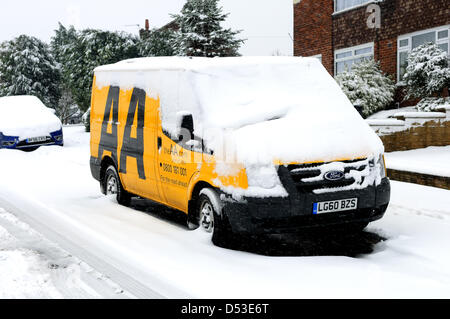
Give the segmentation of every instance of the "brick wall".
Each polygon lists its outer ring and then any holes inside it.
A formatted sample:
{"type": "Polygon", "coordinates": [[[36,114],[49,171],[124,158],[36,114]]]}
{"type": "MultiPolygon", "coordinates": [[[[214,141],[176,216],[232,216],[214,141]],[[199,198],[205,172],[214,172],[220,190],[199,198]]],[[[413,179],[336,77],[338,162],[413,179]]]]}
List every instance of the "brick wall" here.
{"type": "Polygon", "coordinates": [[[380,61],[383,71],[393,75],[396,80],[397,74],[397,38],[402,35],[431,28],[442,26],[450,23],[450,5],[448,0],[386,0],[383,2],[379,3],[381,10],[381,29],[369,29],[366,23],[369,15],[366,11],[366,7],[361,7],[350,11],[337,14],[333,16],[333,44],[335,50],[371,42],[375,42],[375,58],[380,61]]]}
{"type": "MultiPolygon", "coordinates": [[[[384,143],[386,152],[404,151],[409,150],[429,147],[430,146],[445,146],[450,145],[450,124],[449,117],[447,114],[447,119],[436,119],[427,121],[423,123],[416,123],[414,119],[411,128],[386,135],[382,134],[380,137],[384,143]]],[[[404,182],[413,183],[429,186],[442,188],[450,190],[450,177],[437,176],[398,170],[388,169],[387,172],[390,179],[404,182]]]]}
{"type": "Polygon", "coordinates": [[[333,65],[332,30],[333,0],[303,0],[294,5],[294,56],[311,56],[321,54],[324,66],[332,73],[333,65]]]}
{"type": "Polygon", "coordinates": [[[450,190],[450,178],[448,177],[437,176],[418,173],[413,172],[401,171],[388,169],[387,172],[389,178],[393,180],[410,183],[413,183],[428,186],[441,188],[445,189],[450,190]]]}
{"type": "Polygon", "coordinates": [[[366,23],[369,15],[366,11],[366,6],[333,15],[333,0],[303,0],[294,5],[294,55],[308,56],[322,53],[324,65],[330,73],[334,75],[334,50],[345,48],[371,42],[375,42],[375,58],[380,61],[382,69],[396,78],[397,74],[397,37],[404,34],[444,25],[450,24],[450,9],[449,0],[386,0],[380,3],[382,23],[381,29],[377,30],[368,28],[366,23]]]}
{"type": "Polygon", "coordinates": [[[450,121],[433,120],[415,127],[414,126],[406,130],[397,132],[387,135],[380,136],[385,146],[385,152],[403,151],[415,149],[424,148],[431,146],[445,146],[450,145],[450,121]]]}

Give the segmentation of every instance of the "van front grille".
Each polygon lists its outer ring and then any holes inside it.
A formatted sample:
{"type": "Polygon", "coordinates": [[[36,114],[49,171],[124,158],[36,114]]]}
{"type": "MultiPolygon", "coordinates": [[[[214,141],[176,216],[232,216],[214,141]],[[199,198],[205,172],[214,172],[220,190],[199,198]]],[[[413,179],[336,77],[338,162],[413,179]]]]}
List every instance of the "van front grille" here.
{"type": "Polygon", "coordinates": [[[335,189],[349,187],[353,185],[360,185],[364,182],[365,176],[370,174],[369,166],[369,162],[366,158],[362,160],[358,160],[338,162],[320,163],[296,165],[288,165],[287,168],[298,192],[303,193],[316,193],[325,190],[333,191],[335,189]],[[344,173],[344,178],[337,180],[329,180],[324,177],[328,172],[337,170],[344,173]]]}

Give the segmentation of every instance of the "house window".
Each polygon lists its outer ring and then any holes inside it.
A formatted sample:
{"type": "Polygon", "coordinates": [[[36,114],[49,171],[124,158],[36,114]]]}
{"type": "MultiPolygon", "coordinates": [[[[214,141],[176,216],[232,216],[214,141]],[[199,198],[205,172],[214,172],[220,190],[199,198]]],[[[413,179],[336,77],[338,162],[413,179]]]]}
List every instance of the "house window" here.
{"type": "Polygon", "coordinates": [[[342,11],[356,7],[360,6],[369,2],[372,2],[372,0],[335,0],[335,12],[339,12],[342,11]]]}
{"type": "Polygon", "coordinates": [[[449,53],[450,41],[449,43],[450,26],[441,27],[422,31],[406,35],[400,36],[398,39],[398,52],[397,67],[398,81],[401,82],[406,71],[407,65],[407,60],[409,55],[412,50],[423,44],[430,42],[437,44],[441,49],[449,53]]]}
{"type": "Polygon", "coordinates": [[[317,58],[322,64],[322,54],[317,54],[319,55],[310,56],[313,58],[317,58]]]}
{"type": "Polygon", "coordinates": [[[336,75],[344,71],[349,71],[353,65],[363,60],[368,60],[374,58],[374,44],[372,43],[362,45],[348,48],[335,51],[335,75],[336,75]]]}

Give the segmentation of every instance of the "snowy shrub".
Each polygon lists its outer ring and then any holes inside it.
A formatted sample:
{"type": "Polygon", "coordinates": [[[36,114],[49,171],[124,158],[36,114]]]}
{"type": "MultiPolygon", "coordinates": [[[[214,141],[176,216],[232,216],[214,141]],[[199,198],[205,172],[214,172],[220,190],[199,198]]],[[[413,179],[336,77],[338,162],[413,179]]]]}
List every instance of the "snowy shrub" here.
{"type": "Polygon", "coordinates": [[[364,117],[367,117],[380,110],[384,109],[393,102],[394,98],[395,88],[394,81],[383,73],[380,68],[379,63],[372,60],[364,60],[354,65],[350,71],[345,71],[337,75],[335,79],[341,87],[344,92],[353,104],[361,106],[364,117]]]}
{"type": "Polygon", "coordinates": [[[53,55],[58,63],[63,65],[70,57],[67,53],[69,46],[73,44],[77,39],[77,32],[73,26],[66,28],[59,22],[59,28],[55,31],[55,35],[52,37],[50,45],[53,55]]]}
{"type": "Polygon", "coordinates": [[[76,31],[72,28],[67,30],[61,24],[52,40],[52,46],[61,68],[63,81],[64,86],[70,89],[73,99],[82,111],[86,111],[90,105],[91,89],[93,81],[94,69],[99,66],[118,62],[125,59],[134,58],[139,57],[137,45],[138,39],[133,35],[121,32],[113,32],[88,29],[80,31],[76,31]]]}
{"type": "Polygon", "coordinates": [[[168,29],[153,29],[144,37],[139,41],[138,45],[139,55],[142,57],[169,56],[175,55],[175,31],[168,29]]]}
{"type": "Polygon", "coordinates": [[[182,56],[197,56],[208,57],[231,56],[239,56],[238,51],[244,40],[234,38],[241,32],[228,29],[224,29],[221,25],[229,15],[221,13],[223,9],[219,7],[218,0],[187,0],[179,15],[172,15],[179,28],[176,37],[176,54],[182,56]]]}
{"type": "Polygon", "coordinates": [[[23,95],[33,95],[38,97],[47,107],[54,108],[57,106],[60,95],[59,81],[60,75],[57,64],[48,45],[36,38],[24,35],[22,35],[12,40],[4,42],[0,45],[0,96],[23,95]]]}
{"type": "Polygon", "coordinates": [[[90,118],[91,108],[90,108],[83,114],[82,119],[82,121],[86,129],[86,132],[90,132],[90,118]]]}
{"type": "Polygon", "coordinates": [[[68,124],[68,122],[72,117],[80,112],[79,108],[78,107],[75,103],[72,97],[70,90],[64,89],[62,91],[61,99],[60,97],[57,107],[56,105],[56,114],[60,119],[63,124],[68,124]]]}
{"type": "Polygon", "coordinates": [[[428,98],[425,98],[420,101],[416,106],[416,107],[418,111],[427,112],[432,112],[445,107],[450,108],[450,98],[445,98],[432,97],[428,98]]]}
{"type": "Polygon", "coordinates": [[[450,71],[448,55],[436,45],[432,43],[428,43],[415,48],[408,57],[408,65],[404,77],[404,81],[407,87],[407,94],[406,98],[423,98],[441,94],[444,88],[448,87],[450,83],[450,71]]]}

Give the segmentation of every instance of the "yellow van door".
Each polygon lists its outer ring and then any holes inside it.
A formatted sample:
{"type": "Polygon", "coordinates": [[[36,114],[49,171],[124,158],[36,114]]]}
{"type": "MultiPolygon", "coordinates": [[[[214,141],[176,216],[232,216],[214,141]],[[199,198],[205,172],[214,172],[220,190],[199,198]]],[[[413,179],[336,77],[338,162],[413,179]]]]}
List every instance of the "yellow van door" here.
{"type": "Polygon", "coordinates": [[[159,170],[160,180],[165,199],[167,204],[175,208],[185,211],[187,210],[187,199],[186,197],[188,185],[186,162],[187,162],[185,157],[189,155],[188,152],[184,152],[183,148],[163,133],[161,137],[161,148],[159,154],[159,170]]]}
{"type": "Polygon", "coordinates": [[[188,195],[188,190],[190,179],[196,171],[198,164],[195,164],[194,157],[195,153],[179,145],[166,134],[162,133],[160,135],[160,150],[158,154],[159,158],[159,173],[161,185],[166,200],[166,204],[183,211],[187,213],[188,195]]]}

